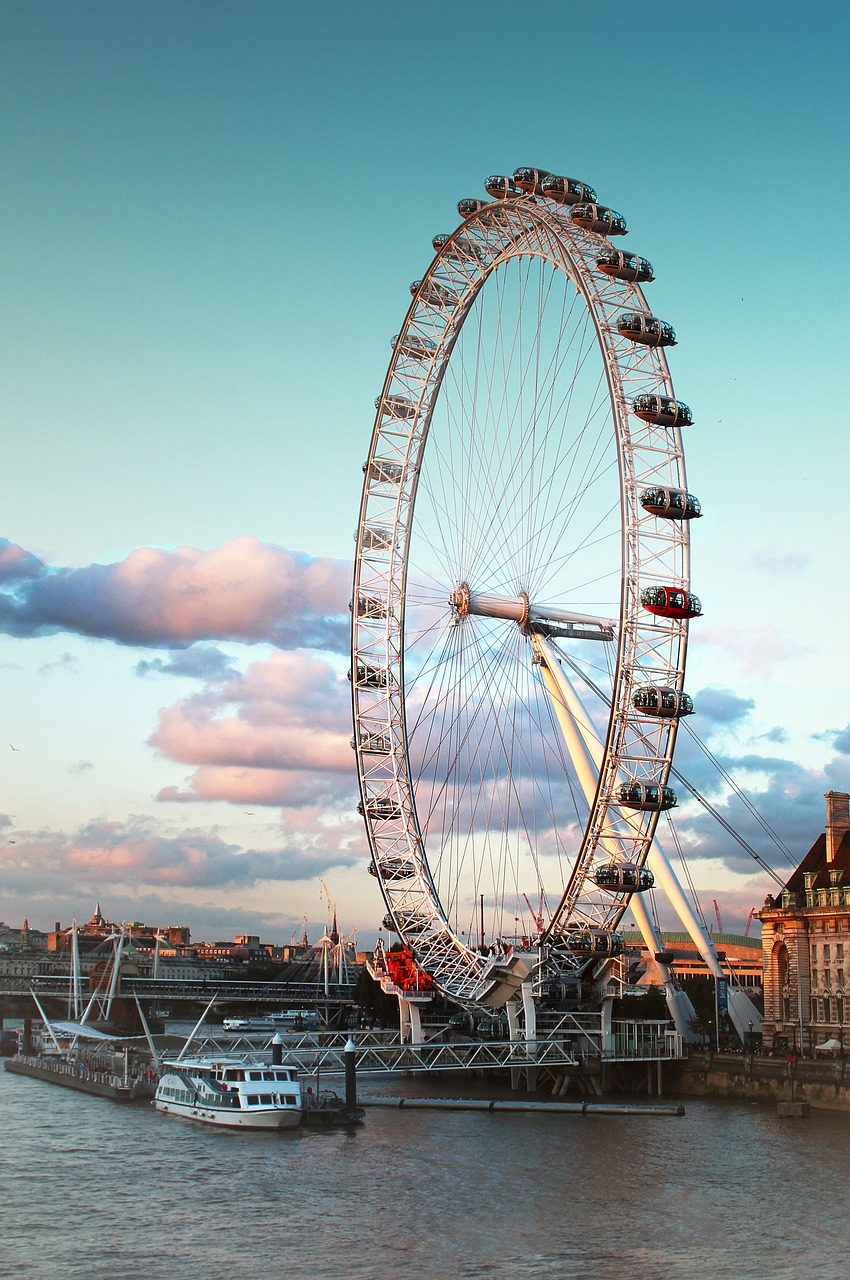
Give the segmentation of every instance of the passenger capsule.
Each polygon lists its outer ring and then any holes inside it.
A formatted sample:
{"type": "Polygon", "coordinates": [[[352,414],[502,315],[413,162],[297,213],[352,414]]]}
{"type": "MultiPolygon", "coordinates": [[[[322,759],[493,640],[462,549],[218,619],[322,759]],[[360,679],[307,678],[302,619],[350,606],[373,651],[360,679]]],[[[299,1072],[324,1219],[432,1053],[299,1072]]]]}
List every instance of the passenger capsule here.
{"type": "Polygon", "coordinates": [[[625,941],[621,934],[614,932],[610,933],[599,929],[582,929],[574,932],[565,934],[564,939],[570,950],[579,954],[592,955],[621,955],[625,948],[625,941]]]}
{"type": "Polygon", "coordinates": [[[542,180],[541,187],[541,194],[559,204],[573,205],[582,202],[595,203],[597,199],[596,191],[588,185],[572,178],[555,175],[549,175],[542,180]]]}
{"type": "Polygon", "coordinates": [[[403,464],[388,460],[378,458],[374,458],[369,462],[363,465],[364,474],[367,474],[370,482],[378,483],[399,484],[404,471],[403,464]]]}
{"type": "Polygon", "coordinates": [[[514,183],[512,178],[504,175],[490,175],[485,182],[485,188],[489,195],[496,199],[503,199],[515,197],[519,195],[520,191],[514,183]]]}
{"type": "Polygon", "coordinates": [[[608,276],[631,282],[650,282],[654,280],[654,272],[651,264],[648,260],[630,252],[614,249],[609,249],[599,255],[597,259],[597,269],[608,276]]]}
{"type": "Polygon", "coordinates": [[[671,428],[689,426],[693,424],[693,416],[689,405],[675,399],[654,394],[644,394],[635,398],[632,404],[632,413],[647,422],[671,428]]]}
{"type": "Polygon", "coordinates": [[[623,807],[641,811],[664,811],[675,807],[678,803],[676,795],[672,788],[652,783],[633,781],[623,783],[616,789],[615,796],[616,802],[623,807]]]}
{"type": "Polygon", "coordinates": [[[435,251],[442,254],[445,259],[459,262],[478,261],[483,261],[485,256],[480,247],[464,236],[456,236],[453,240],[450,235],[440,234],[433,238],[432,243],[435,251]]]}
{"type": "Polygon", "coordinates": [[[487,205],[486,201],[476,198],[463,198],[458,202],[457,207],[459,214],[465,219],[470,217],[477,213],[487,205]]]}
{"type": "Polygon", "coordinates": [[[681,619],[696,617],[702,615],[702,604],[697,596],[681,589],[667,586],[652,586],[644,589],[640,596],[640,602],[647,611],[662,617],[681,619]]]}
{"type": "MultiPolygon", "coordinates": [[[[356,686],[370,688],[386,688],[390,683],[389,671],[385,668],[378,668],[365,664],[361,664],[356,667],[356,686]]],[[[352,670],[348,671],[348,679],[352,680],[352,670]]]]}
{"type": "Polygon", "coordinates": [[[416,874],[415,867],[399,858],[389,858],[378,864],[370,862],[368,870],[371,875],[386,881],[401,881],[413,878],[416,874]]]}
{"type": "Polygon", "coordinates": [[[427,919],[412,912],[399,912],[396,913],[397,927],[395,931],[407,935],[422,933],[427,927],[428,923],[427,919]]]}
{"type": "Polygon", "coordinates": [[[654,958],[657,963],[661,963],[669,966],[674,960],[675,956],[674,952],[667,950],[663,950],[654,954],[654,958]]]}
{"type": "Polygon", "coordinates": [[[375,402],[376,408],[379,408],[384,415],[401,420],[406,420],[415,416],[417,409],[416,403],[405,396],[397,394],[389,394],[383,397],[378,397],[375,402]]]}
{"type": "Polygon", "coordinates": [[[513,180],[516,187],[526,194],[543,195],[542,184],[545,179],[552,177],[549,171],[525,167],[514,170],[513,180]]]}
{"type": "Polygon", "coordinates": [[[399,932],[396,926],[393,916],[388,913],[383,917],[382,924],[383,928],[390,932],[399,932]]]}
{"type": "Polygon", "coordinates": [[[627,224],[624,217],[611,209],[593,202],[584,202],[575,205],[571,211],[571,217],[579,226],[588,231],[607,236],[614,235],[623,235],[627,233],[627,224]]]}
{"type": "Polygon", "coordinates": [[[389,735],[360,732],[358,739],[351,737],[350,744],[353,750],[359,745],[361,752],[372,754],[388,754],[391,750],[391,740],[389,735]]]}
{"type": "Polygon", "coordinates": [[[391,346],[396,353],[409,359],[422,362],[430,360],[437,350],[437,345],[433,340],[425,338],[413,333],[407,333],[403,335],[396,335],[391,341],[391,346]]]}
{"type": "Polygon", "coordinates": [[[650,685],[642,685],[633,690],[631,701],[634,709],[643,714],[656,717],[677,719],[694,713],[693,699],[685,693],[672,688],[650,685]]]}
{"type": "Polygon", "coordinates": [[[430,306],[441,308],[453,307],[459,301],[459,295],[449,287],[431,279],[427,281],[417,280],[410,285],[410,291],[413,296],[418,294],[421,301],[430,306]]]}
{"type": "Polygon", "coordinates": [[[397,819],[402,816],[402,808],[398,802],[389,797],[375,797],[367,799],[365,806],[362,801],[358,804],[358,813],[377,821],[385,821],[397,819]]]}
{"type": "Polygon", "coordinates": [[[617,328],[622,336],[637,344],[653,347],[663,347],[675,345],[677,340],[675,330],[672,325],[650,314],[629,312],[620,316],[617,321],[617,328]]]}
{"type": "Polygon", "coordinates": [[[653,888],[655,882],[653,874],[649,868],[627,863],[610,863],[596,869],[591,877],[597,886],[613,893],[641,893],[653,888]]]}
{"type": "Polygon", "coordinates": [[[391,530],[383,526],[365,526],[362,531],[362,547],[368,551],[382,551],[389,550],[392,546],[393,539],[391,530]]]}
{"type": "Polygon", "coordinates": [[[684,490],[668,487],[654,486],[643,491],[640,495],[640,503],[645,510],[658,517],[676,520],[687,520],[701,517],[701,504],[696,496],[684,490]]]}
{"type": "Polygon", "coordinates": [[[360,594],[357,599],[357,609],[356,613],[358,618],[373,619],[384,619],[387,615],[387,607],[385,601],[376,597],[367,596],[360,594]]]}

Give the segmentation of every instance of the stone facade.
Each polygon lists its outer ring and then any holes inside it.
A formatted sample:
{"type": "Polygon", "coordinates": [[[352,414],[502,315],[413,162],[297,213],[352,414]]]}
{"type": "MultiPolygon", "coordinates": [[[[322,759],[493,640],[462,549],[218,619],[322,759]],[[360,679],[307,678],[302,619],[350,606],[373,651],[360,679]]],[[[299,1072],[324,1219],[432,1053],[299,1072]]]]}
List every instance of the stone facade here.
{"type": "Polygon", "coordinates": [[[768,897],[761,913],[765,974],[764,1045],[787,1042],[788,1048],[810,1053],[829,1040],[838,1041],[842,1052],[847,1031],[850,966],[850,795],[828,791],[826,831],[816,841],[777,897],[768,897]]]}

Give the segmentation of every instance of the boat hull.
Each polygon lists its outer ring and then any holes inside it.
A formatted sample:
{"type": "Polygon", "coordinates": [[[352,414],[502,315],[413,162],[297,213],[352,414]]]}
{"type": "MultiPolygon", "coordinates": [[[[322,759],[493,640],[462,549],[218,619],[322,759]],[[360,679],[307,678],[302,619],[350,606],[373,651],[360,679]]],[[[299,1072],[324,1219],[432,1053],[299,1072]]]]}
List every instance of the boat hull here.
{"type": "Polygon", "coordinates": [[[242,1128],[272,1130],[295,1128],[299,1126],[301,1119],[301,1110],[294,1108],[253,1108],[249,1111],[240,1112],[233,1109],[221,1109],[209,1106],[184,1104],[170,1100],[166,1102],[157,1100],[155,1104],[156,1109],[166,1114],[229,1128],[242,1128]]]}

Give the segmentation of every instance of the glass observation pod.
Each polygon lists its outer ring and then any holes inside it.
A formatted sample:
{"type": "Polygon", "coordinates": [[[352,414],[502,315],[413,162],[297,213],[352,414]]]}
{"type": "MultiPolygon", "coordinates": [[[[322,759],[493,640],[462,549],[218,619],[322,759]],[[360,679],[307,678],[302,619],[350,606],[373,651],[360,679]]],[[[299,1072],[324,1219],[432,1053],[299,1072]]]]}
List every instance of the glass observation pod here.
{"type": "Polygon", "coordinates": [[[636,397],[632,404],[632,412],[646,422],[670,428],[690,426],[694,423],[691,408],[683,402],[667,397],[654,394],[646,394],[636,397]]]}
{"type": "Polygon", "coordinates": [[[461,262],[474,260],[483,261],[485,256],[479,246],[462,236],[458,236],[453,239],[449,234],[439,234],[433,238],[432,244],[436,252],[440,252],[445,249],[444,258],[461,262]]]}
{"type": "Polygon", "coordinates": [[[596,203],[597,199],[597,192],[587,184],[569,177],[554,175],[549,175],[541,182],[541,194],[557,203],[571,205],[583,202],[596,203]]]}
{"type": "Polygon", "coordinates": [[[564,941],[571,951],[586,955],[613,956],[620,955],[625,949],[625,941],[622,935],[615,932],[610,933],[599,930],[586,929],[564,935],[564,941]]]}
{"type": "MultiPolygon", "coordinates": [[[[391,741],[388,735],[378,734],[360,733],[359,738],[359,746],[361,751],[372,754],[387,754],[391,752],[391,741]]],[[[350,743],[352,749],[356,748],[358,740],[352,737],[350,743]]]]}
{"type": "Polygon", "coordinates": [[[412,878],[415,874],[415,869],[409,864],[400,859],[389,859],[376,866],[375,862],[370,862],[368,870],[372,876],[388,881],[402,881],[412,878]]]}
{"type": "Polygon", "coordinates": [[[608,276],[631,282],[650,282],[655,279],[653,267],[648,260],[630,252],[614,249],[609,249],[600,254],[597,260],[597,269],[608,276]]]}
{"type": "MultiPolygon", "coordinates": [[[[371,688],[385,688],[390,684],[389,674],[386,668],[378,668],[363,664],[359,664],[356,669],[356,685],[371,688]]],[[[347,677],[352,680],[352,673],[350,669],[347,677]]]]}
{"type": "Polygon", "coordinates": [[[399,931],[392,916],[388,913],[382,918],[382,927],[388,931],[393,932],[399,932],[399,931]]]}
{"type": "Polygon", "coordinates": [[[649,868],[628,863],[611,863],[596,869],[591,876],[597,886],[614,893],[642,893],[654,887],[654,876],[649,868]]]}
{"type": "Polygon", "coordinates": [[[485,189],[494,199],[504,199],[519,196],[520,192],[511,177],[503,175],[490,175],[485,182],[485,189]]]}
{"type": "Polygon", "coordinates": [[[409,333],[403,336],[397,334],[391,341],[391,346],[399,354],[413,360],[422,361],[430,360],[438,348],[436,343],[430,339],[425,338],[409,333]]]}
{"type": "Polygon", "coordinates": [[[358,813],[367,815],[374,820],[386,821],[400,818],[402,814],[401,805],[396,801],[388,797],[375,797],[367,800],[365,806],[362,801],[358,805],[358,813]]]}
{"type": "Polygon", "coordinates": [[[663,347],[675,345],[677,340],[675,330],[672,325],[652,315],[630,312],[619,317],[617,321],[617,329],[622,336],[637,344],[653,347],[663,347]]]}
{"type": "Polygon", "coordinates": [[[658,517],[676,520],[687,520],[701,517],[701,503],[696,496],[684,490],[658,486],[654,486],[643,491],[640,495],[640,503],[645,510],[658,517]]]}
{"type": "Polygon", "coordinates": [[[644,589],[640,596],[641,605],[649,612],[665,618],[684,619],[702,616],[702,603],[696,595],[678,588],[666,586],[652,586],[644,589]]]}
{"type": "Polygon", "coordinates": [[[687,694],[668,687],[645,685],[637,688],[633,691],[631,701],[635,710],[650,716],[677,719],[694,713],[693,699],[687,694]]]}
{"type": "Polygon", "coordinates": [[[460,296],[447,286],[433,280],[425,282],[418,280],[411,283],[410,290],[412,295],[419,295],[421,301],[428,305],[441,308],[455,306],[460,296]]]}
{"type": "Polygon", "coordinates": [[[487,202],[481,199],[468,197],[470,198],[462,198],[457,205],[458,213],[465,219],[470,217],[477,213],[482,209],[486,207],[487,202]]]}
{"type": "Polygon", "coordinates": [[[654,961],[668,965],[674,961],[675,957],[675,953],[668,950],[663,950],[654,954],[654,961]]]}
{"type": "Polygon", "coordinates": [[[387,608],[385,600],[379,598],[363,595],[358,595],[357,604],[357,617],[369,619],[384,619],[387,615],[387,608]]]}
{"type": "Polygon", "coordinates": [[[389,394],[382,397],[378,397],[375,402],[376,408],[380,408],[383,414],[396,419],[406,420],[415,416],[417,409],[417,404],[404,395],[394,394],[389,394]]]}
{"type": "Polygon", "coordinates": [[[513,179],[514,185],[526,194],[543,195],[542,185],[545,180],[553,176],[549,171],[526,167],[522,167],[514,170],[513,179]]]}
{"type": "Polygon", "coordinates": [[[362,532],[362,540],[363,548],[368,551],[382,551],[389,550],[392,545],[392,531],[384,526],[365,526],[362,532]]]}
{"type": "Polygon", "coordinates": [[[627,808],[643,811],[664,811],[675,807],[678,803],[676,795],[672,788],[652,783],[631,781],[622,783],[616,790],[615,799],[618,804],[627,808]]]}
{"type": "Polygon", "coordinates": [[[417,934],[423,932],[427,926],[427,920],[414,914],[399,912],[397,915],[397,926],[393,926],[394,930],[406,934],[417,934]]]}
{"type": "Polygon", "coordinates": [[[611,209],[593,202],[575,204],[571,211],[571,218],[584,229],[602,235],[625,235],[627,231],[627,224],[624,217],[611,209]]]}
{"type": "Polygon", "coordinates": [[[363,464],[363,470],[364,474],[368,473],[368,479],[372,482],[379,483],[400,484],[403,474],[403,464],[397,462],[375,458],[367,464],[363,464]]]}

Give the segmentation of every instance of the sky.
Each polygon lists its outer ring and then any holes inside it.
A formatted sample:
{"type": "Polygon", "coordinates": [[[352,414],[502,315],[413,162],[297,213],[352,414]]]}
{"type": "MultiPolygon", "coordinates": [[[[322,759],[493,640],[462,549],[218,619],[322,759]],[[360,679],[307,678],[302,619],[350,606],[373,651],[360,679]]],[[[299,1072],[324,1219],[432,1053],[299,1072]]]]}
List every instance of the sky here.
{"type": "MultiPolygon", "coordinates": [[[[432,235],[455,228],[459,197],[483,194],[484,177],[529,163],[584,179],[629,220],[627,247],[653,260],[652,305],[679,333],[670,363],[677,392],[695,411],[686,442],[689,485],[704,504],[693,547],[693,582],[706,614],[692,630],[687,687],[697,700],[696,730],[799,858],[823,829],[826,789],[850,790],[850,678],[845,657],[848,611],[844,549],[847,448],[843,222],[850,204],[845,5],[609,3],[603,11],[569,3],[369,3],[51,3],[11,0],[0,9],[0,414],[4,454],[0,565],[0,684],[6,759],[0,798],[0,919],[42,928],[89,917],[97,899],[110,919],[189,925],[199,938],[254,932],[283,943],[307,924],[317,938],[333,898],[344,930],[371,941],[385,909],[367,869],[352,753],[346,651],[353,533],[375,405],[410,284],[430,263],[432,235]]],[[[681,830],[703,907],[718,899],[728,931],[738,931],[771,886],[757,866],[697,809],[683,809],[681,830]]],[[[687,740],[676,761],[782,873],[790,869],[687,740]]]]}

